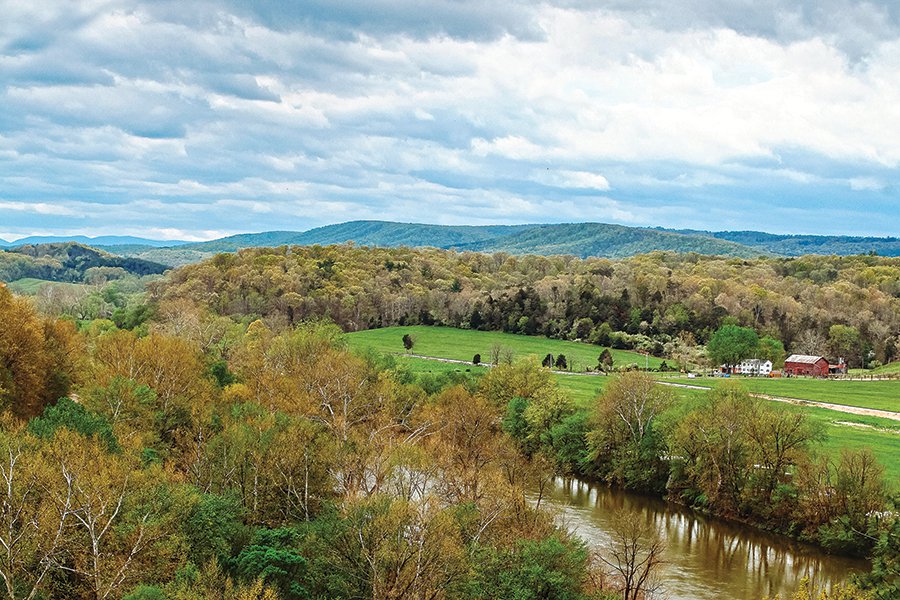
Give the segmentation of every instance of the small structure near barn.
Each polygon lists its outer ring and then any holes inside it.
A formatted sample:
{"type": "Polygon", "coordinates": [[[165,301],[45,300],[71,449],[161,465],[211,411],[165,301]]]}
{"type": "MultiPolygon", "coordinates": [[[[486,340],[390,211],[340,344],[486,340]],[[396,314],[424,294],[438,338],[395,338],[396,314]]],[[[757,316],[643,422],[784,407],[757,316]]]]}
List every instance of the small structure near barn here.
{"type": "Polygon", "coordinates": [[[848,366],[843,358],[839,358],[837,364],[829,364],[829,374],[835,374],[846,375],[848,372],[848,366]]]}
{"type": "Polygon", "coordinates": [[[826,358],[819,356],[793,354],[786,359],[783,371],[786,376],[801,376],[824,377],[828,376],[829,372],[829,362],[826,358]]]}

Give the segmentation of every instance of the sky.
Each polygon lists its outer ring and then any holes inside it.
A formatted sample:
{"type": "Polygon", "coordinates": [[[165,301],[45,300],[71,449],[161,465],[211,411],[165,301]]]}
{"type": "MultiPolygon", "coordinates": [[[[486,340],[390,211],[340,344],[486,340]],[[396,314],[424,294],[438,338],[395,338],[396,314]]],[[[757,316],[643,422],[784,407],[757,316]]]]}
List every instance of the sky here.
{"type": "Polygon", "coordinates": [[[550,0],[546,2],[463,0],[173,0],[0,1],[0,238],[10,240],[32,234],[137,235],[159,239],[204,240],[240,232],[300,229],[359,219],[454,224],[601,222],[676,228],[865,235],[900,235],[900,3],[895,0],[550,0]]]}

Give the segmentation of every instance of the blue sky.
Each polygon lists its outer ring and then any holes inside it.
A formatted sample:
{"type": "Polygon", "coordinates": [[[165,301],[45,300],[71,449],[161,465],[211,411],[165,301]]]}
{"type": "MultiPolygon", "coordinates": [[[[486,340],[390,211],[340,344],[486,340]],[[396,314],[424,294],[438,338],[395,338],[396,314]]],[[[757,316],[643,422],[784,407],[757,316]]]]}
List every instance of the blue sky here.
{"type": "Polygon", "coordinates": [[[900,4],[894,1],[804,0],[641,0],[577,1],[375,0],[371,1],[83,0],[77,2],[0,0],[0,239],[37,234],[125,234],[172,239],[207,239],[237,232],[308,228],[357,218],[451,224],[522,223],[588,221],[698,229],[752,229],[783,233],[898,235],[900,229],[900,4]]]}

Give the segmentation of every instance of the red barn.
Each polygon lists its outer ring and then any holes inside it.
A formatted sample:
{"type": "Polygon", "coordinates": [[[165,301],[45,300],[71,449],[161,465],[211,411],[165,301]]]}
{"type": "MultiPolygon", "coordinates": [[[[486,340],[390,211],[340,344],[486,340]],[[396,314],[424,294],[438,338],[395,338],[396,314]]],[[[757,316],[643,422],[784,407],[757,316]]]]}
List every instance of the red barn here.
{"type": "Polygon", "coordinates": [[[802,376],[824,377],[829,374],[829,361],[823,357],[819,356],[803,355],[795,354],[788,357],[785,361],[783,372],[787,375],[792,376],[804,375],[802,376]]]}

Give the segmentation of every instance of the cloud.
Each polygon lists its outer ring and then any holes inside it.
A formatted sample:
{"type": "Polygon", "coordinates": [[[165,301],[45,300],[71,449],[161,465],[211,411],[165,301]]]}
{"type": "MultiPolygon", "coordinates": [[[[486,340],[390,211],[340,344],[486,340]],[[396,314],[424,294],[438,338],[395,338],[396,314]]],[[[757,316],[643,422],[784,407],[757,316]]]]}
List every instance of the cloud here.
{"type": "Polygon", "coordinates": [[[301,228],[360,217],[452,223],[599,220],[684,227],[773,229],[784,226],[784,209],[799,208],[810,228],[832,231],[900,228],[899,212],[884,203],[900,176],[900,10],[896,2],[745,0],[634,0],[485,3],[472,0],[280,2],[97,0],[68,5],[38,1],[4,5],[7,26],[0,33],[0,222],[10,231],[91,228],[97,231],[175,231],[204,238],[204,232],[301,228]],[[875,220],[862,209],[840,212],[851,201],[881,212],[875,220]],[[809,208],[814,196],[828,211],[809,208]]]}
{"type": "Polygon", "coordinates": [[[29,213],[33,213],[39,215],[57,215],[74,216],[76,213],[67,207],[55,204],[40,202],[20,202],[0,201],[0,211],[11,211],[29,213]]]}

